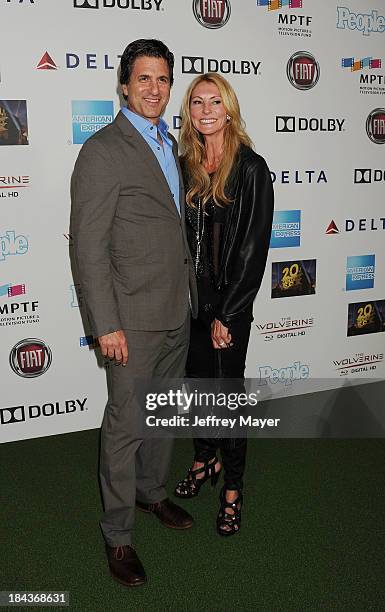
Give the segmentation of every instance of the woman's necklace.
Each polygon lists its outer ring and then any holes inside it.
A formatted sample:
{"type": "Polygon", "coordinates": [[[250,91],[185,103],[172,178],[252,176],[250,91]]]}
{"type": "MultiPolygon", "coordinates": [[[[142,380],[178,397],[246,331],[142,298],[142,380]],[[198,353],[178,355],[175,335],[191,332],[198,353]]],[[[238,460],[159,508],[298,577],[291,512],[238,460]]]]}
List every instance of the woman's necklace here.
{"type": "Polygon", "coordinates": [[[198,200],[198,213],[196,235],[196,246],[195,269],[197,275],[198,273],[198,269],[200,261],[201,247],[202,242],[204,234],[205,224],[205,215],[202,206],[201,197],[198,200]]]}

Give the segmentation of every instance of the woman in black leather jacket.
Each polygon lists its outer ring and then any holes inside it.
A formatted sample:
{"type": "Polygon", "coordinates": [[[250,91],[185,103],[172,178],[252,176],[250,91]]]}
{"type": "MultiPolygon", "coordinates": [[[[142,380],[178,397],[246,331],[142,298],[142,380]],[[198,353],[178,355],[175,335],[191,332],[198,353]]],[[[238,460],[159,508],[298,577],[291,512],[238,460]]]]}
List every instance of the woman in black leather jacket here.
{"type": "MultiPolygon", "coordinates": [[[[220,75],[209,73],[197,77],[189,87],[183,102],[181,141],[183,152],[181,160],[187,195],[186,219],[189,242],[196,270],[199,300],[199,317],[192,321],[191,338],[186,370],[187,376],[194,378],[229,378],[243,381],[252,315],[253,302],[263,278],[269,245],[273,212],[273,191],[270,173],[265,160],[251,149],[251,142],[244,129],[237,98],[230,84],[220,75]]],[[[216,450],[220,447],[224,473],[224,484],[220,496],[221,505],[217,519],[217,530],[220,535],[230,536],[240,530],[243,482],[246,454],[246,438],[206,439],[199,438],[194,440],[195,453],[194,462],[185,479],[179,482],[175,490],[177,497],[188,498],[196,496],[205,480],[211,479],[212,485],[217,482],[222,468],[216,450]]]]}

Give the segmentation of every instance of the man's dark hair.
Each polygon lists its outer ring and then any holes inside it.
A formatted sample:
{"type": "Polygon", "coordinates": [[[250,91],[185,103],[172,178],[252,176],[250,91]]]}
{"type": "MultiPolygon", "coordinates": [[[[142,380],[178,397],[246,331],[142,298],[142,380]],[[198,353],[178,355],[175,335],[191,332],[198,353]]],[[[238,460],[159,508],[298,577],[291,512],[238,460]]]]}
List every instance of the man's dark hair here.
{"type": "Polygon", "coordinates": [[[120,84],[127,84],[130,79],[134,63],[136,59],[143,56],[161,58],[165,59],[168,65],[169,71],[170,84],[172,85],[174,80],[173,74],[174,62],[174,55],[162,41],[154,39],[139,39],[132,42],[127,46],[122,55],[120,65],[121,70],[120,75],[120,84]]]}

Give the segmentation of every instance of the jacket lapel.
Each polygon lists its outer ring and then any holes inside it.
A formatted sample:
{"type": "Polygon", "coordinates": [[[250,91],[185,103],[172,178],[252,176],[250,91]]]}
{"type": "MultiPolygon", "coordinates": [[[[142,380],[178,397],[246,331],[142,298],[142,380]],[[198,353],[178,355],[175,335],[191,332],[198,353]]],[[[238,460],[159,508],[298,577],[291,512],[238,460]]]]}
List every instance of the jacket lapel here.
{"type": "MultiPolygon", "coordinates": [[[[156,157],[151,148],[145,140],[133,126],[127,118],[120,111],[115,119],[116,123],[126,138],[135,143],[141,154],[145,162],[153,173],[165,195],[165,200],[174,213],[179,216],[174,200],[167,181],[156,157]]],[[[178,161],[178,157],[176,156],[178,170],[180,181],[180,189],[181,187],[181,173],[178,161]]]]}

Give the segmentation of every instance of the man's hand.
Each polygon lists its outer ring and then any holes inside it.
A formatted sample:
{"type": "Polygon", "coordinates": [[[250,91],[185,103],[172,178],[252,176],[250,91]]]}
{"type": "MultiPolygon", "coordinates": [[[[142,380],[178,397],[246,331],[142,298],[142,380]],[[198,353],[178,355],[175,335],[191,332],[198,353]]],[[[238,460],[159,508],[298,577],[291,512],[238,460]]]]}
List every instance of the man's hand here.
{"type": "Polygon", "coordinates": [[[126,366],[128,361],[128,347],[126,338],[123,330],[117,330],[117,331],[98,337],[98,339],[102,354],[105,358],[114,359],[117,365],[126,366]]]}
{"type": "Polygon", "coordinates": [[[211,337],[214,349],[220,349],[227,348],[232,345],[231,342],[232,338],[230,332],[229,334],[228,328],[223,325],[219,320],[215,319],[214,320],[211,325],[211,337]]]}

